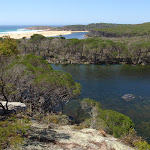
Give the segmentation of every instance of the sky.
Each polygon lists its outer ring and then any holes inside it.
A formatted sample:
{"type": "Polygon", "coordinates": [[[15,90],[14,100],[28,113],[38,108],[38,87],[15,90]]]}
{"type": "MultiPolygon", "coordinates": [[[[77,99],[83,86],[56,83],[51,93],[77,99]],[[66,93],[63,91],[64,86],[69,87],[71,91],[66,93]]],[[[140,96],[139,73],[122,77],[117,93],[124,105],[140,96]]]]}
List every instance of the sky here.
{"type": "Polygon", "coordinates": [[[0,25],[65,25],[78,24],[101,23],[110,23],[131,24],[135,24],[147,22],[150,22],[150,0],[0,0],[0,25]]]}

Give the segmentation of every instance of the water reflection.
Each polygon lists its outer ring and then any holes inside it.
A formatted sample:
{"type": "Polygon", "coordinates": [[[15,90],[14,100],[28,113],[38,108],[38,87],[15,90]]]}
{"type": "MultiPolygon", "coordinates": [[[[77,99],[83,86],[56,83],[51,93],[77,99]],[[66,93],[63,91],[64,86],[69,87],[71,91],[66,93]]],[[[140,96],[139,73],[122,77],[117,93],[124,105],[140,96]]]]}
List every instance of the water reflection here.
{"type": "Polygon", "coordinates": [[[133,120],[136,125],[136,130],[142,135],[146,135],[144,136],[150,137],[150,132],[147,131],[150,129],[150,66],[143,66],[121,65],[108,65],[110,66],[102,65],[54,65],[55,64],[52,65],[55,70],[62,70],[71,74],[72,75],[74,80],[78,82],[82,85],[82,92],[80,98],[83,98],[88,97],[95,100],[99,101],[102,105],[103,109],[112,109],[122,113],[129,116],[133,120]],[[127,102],[121,98],[124,94],[132,94],[136,97],[133,101],[127,102]]]}

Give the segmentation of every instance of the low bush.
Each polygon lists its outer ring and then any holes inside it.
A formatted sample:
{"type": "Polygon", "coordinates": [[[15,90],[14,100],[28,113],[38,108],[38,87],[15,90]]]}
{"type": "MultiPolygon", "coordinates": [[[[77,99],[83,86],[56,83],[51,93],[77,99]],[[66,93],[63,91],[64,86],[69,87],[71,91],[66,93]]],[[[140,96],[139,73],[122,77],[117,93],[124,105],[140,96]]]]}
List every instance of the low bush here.
{"type": "Polygon", "coordinates": [[[91,128],[99,129],[103,130],[109,134],[111,134],[116,137],[120,137],[125,134],[128,134],[130,129],[134,127],[134,124],[131,119],[127,116],[112,110],[102,110],[100,107],[100,103],[88,98],[86,98],[81,101],[81,104],[83,111],[79,111],[84,114],[81,116],[85,116],[87,118],[84,118],[84,122],[81,123],[81,124],[91,128]],[[85,115],[86,114],[88,115],[85,115]]]}
{"type": "Polygon", "coordinates": [[[132,121],[129,117],[115,111],[111,110],[105,110],[101,112],[99,117],[104,120],[107,125],[108,129],[108,131],[106,131],[110,134],[112,134],[116,137],[120,137],[125,134],[129,133],[129,130],[134,127],[134,123],[132,121]]]}
{"type": "Polygon", "coordinates": [[[136,133],[135,129],[130,129],[128,134],[126,134],[121,138],[122,140],[123,141],[133,147],[136,147],[137,149],[138,150],[150,150],[150,146],[147,141],[146,141],[141,137],[137,136],[137,131],[136,133]]]}
{"type": "Polygon", "coordinates": [[[49,114],[51,115],[47,115],[44,119],[47,123],[59,124],[60,125],[65,125],[69,124],[69,118],[65,115],[57,114],[59,115],[53,114],[49,114]]]}
{"type": "Polygon", "coordinates": [[[136,146],[138,150],[150,150],[150,144],[147,143],[149,142],[144,141],[140,141],[136,143],[135,142],[135,146],[136,146]]]}
{"type": "Polygon", "coordinates": [[[18,119],[14,117],[12,117],[8,118],[8,119],[4,121],[0,121],[0,149],[3,149],[7,147],[17,147],[18,144],[22,142],[23,142],[23,138],[25,137],[26,133],[29,128],[29,120],[25,118],[21,119],[18,119]]]}
{"type": "Polygon", "coordinates": [[[49,123],[61,125],[68,125],[69,123],[69,117],[60,113],[61,114],[50,113],[52,114],[46,114],[36,113],[34,117],[34,119],[35,119],[40,122],[43,122],[49,124],[49,123]]]}

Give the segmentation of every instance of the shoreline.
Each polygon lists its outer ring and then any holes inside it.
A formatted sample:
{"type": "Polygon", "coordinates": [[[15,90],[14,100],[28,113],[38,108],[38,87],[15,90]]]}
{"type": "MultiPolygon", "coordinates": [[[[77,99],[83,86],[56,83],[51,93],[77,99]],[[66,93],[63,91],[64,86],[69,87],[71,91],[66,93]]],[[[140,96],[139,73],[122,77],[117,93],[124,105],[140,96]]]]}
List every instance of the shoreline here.
{"type": "Polygon", "coordinates": [[[74,33],[83,32],[89,32],[87,31],[49,31],[45,30],[41,31],[42,30],[33,32],[20,33],[16,33],[18,32],[5,34],[0,34],[0,37],[9,36],[11,38],[18,39],[22,39],[24,37],[29,38],[34,34],[40,34],[46,37],[51,37],[55,36],[66,35],[74,33]]]}

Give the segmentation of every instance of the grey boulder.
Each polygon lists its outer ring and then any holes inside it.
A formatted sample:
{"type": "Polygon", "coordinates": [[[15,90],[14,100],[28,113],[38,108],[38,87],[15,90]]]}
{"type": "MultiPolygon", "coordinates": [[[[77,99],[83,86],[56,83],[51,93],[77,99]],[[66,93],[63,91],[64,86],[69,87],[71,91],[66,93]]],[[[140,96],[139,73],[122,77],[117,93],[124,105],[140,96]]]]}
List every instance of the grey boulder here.
{"type": "Polygon", "coordinates": [[[136,97],[132,94],[126,94],[121,97],[121,98],[128,102],[134,100],[135,98],[136,97]]]}

